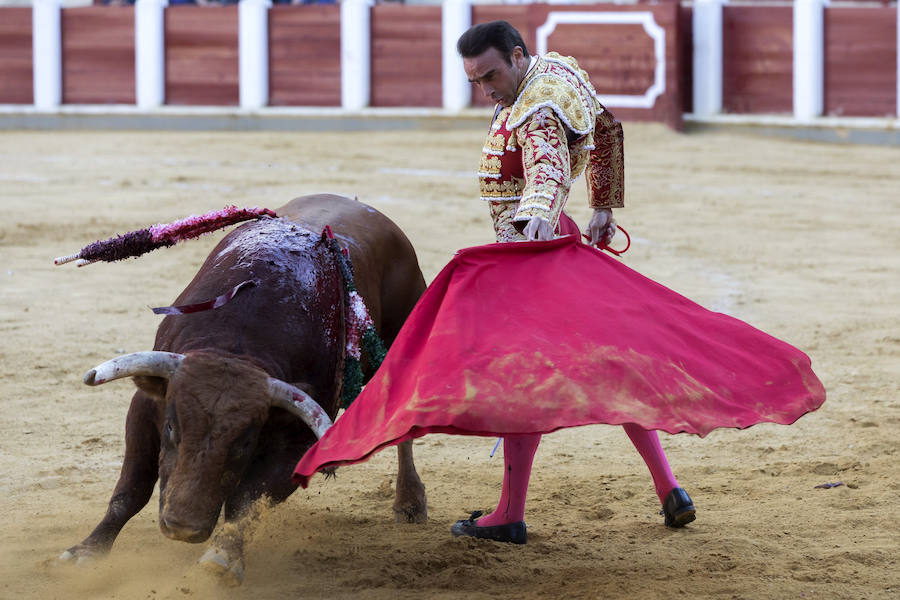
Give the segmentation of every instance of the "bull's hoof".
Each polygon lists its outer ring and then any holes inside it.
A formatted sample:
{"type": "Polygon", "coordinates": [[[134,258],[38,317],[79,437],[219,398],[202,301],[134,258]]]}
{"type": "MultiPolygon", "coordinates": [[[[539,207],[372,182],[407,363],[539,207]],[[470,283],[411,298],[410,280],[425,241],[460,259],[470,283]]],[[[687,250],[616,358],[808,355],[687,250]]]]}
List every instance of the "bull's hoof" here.
{"type": "Polygon", "coordinates": [[[82,547],[75,546],[63,552],[57,559],[57,564],[61,564],[83,566],[94,563],[98,559],[99,554],[82,547]]]}
{"type": "Polygon", "coordinates": [[[230,559],[227,553],[223,550],[214,547],[210,547],[199,560],[199,564],[214,574],[225,584],[232,587],[241,586],[244,576],[244,566],[242,558],[230,559]]]}
{"type": "Polygon", "coordinates": [[[396,506],[392,507],[396,523],[411,524],[422,524],[427,522],[427,507],[423,504],[417,505],[396,506]]]}

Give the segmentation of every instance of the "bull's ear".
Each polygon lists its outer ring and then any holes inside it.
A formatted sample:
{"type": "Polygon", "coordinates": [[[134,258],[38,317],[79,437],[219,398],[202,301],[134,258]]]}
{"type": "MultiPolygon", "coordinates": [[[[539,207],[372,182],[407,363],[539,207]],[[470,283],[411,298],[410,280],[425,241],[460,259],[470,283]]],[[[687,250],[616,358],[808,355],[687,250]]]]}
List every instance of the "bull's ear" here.
{"type": "Polygon", "coordinates": [[[151,376],[145,376],[140,375],[131,377],[137,388],[159,401],[164,401],[166,396],[168,380],[166,378],[151,376]]]}

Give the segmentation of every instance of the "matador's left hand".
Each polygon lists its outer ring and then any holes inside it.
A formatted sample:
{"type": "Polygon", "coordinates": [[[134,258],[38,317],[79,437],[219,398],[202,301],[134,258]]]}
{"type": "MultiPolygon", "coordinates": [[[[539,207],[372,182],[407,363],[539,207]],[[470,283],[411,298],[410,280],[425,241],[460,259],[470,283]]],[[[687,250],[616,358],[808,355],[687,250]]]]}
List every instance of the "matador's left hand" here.
{"type": "Polygon", "coordinates": [[[597,243],[602,241],[601,247],[609,244],[615,235],[617,228],[616,223],[612,216],[612,210],[607,208],[595,209],[585,234],[589,236],[591,245],[597,245],[597,243]]]}

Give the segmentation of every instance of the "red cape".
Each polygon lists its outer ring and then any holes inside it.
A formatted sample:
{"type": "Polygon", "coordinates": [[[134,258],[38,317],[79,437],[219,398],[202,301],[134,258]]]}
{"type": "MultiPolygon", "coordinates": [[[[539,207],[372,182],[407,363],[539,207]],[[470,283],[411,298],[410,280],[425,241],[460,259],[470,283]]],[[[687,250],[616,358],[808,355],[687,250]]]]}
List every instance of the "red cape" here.
{"type": "Polygon", "coordinates": [[[306,488],[310,476],[324,468],[363,461],[382,448],[431,433],[492,436],[543,433],[580,425],[635,423],[647,429],[704,435],[719,427],[743,428],[762,422],[789,424],[824,403],[825,391],[803,352],[735,318],[708,310],[631,269],[609,256],[569,236],[546,242],[498,243],[461,250],[434,280],[413,310],[376,374],[357,399],[298,463],[293,478],[306,488]]]}

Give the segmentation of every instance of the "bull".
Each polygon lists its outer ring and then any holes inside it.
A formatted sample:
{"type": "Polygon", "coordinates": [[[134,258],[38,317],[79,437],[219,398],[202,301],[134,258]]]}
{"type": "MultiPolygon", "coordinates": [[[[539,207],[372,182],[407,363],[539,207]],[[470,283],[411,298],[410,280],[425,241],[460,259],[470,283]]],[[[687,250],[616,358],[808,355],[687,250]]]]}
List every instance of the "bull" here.
{"type": "MultiPolygon", "coordinates": [[[[356,287],[382,340],[389,346],[426,286],[414,250],[403,232],[384,215],[356,200],[330,194],[298,197],[276,211],[280,218],[266,218],[240,226],[220,241],[175,304],[195,305],[230,290],[240,290],[225,304],[215,309],[165,317],[158,328],[153,351],[125,355],[103,363],[84,375],[89,386],[131,376],[136,386],[127,415],[123,466],[104,517],[89,536],[63,553],[60,560],[77,562],[107,553],[126,522],[147,504],[159,480],[159,528],[170,539],[198,543],[209,540],[223,510],[226,524],[201,559],[231,583],[242,582],[244,530],[258,500],[279,504],[297,488],[291,477],[296,462],[333,420],[339,410],[346,351],[346,281],[334,252],[320,234],[327,225],[348,249],[356,287]]],[[[397,522],[425,522],[427,515],[425,491],[414,465],[411,441],[398,446],[399,465],[393,509],[397,522]]],[[[370,378],[373,368],[363,360],[364,376],[370,378]]]]}

